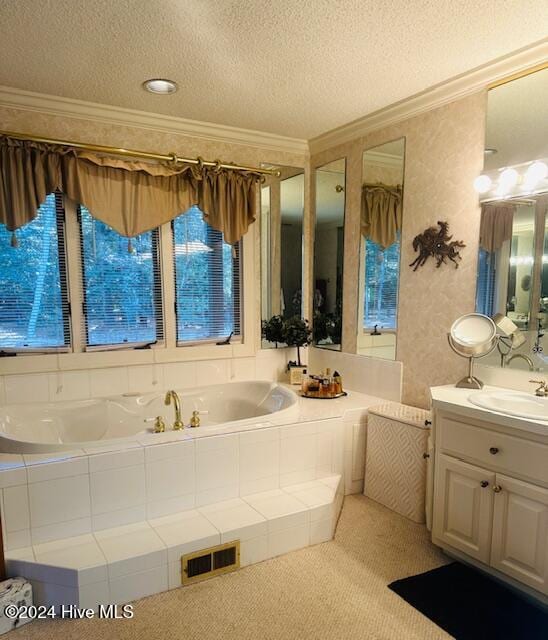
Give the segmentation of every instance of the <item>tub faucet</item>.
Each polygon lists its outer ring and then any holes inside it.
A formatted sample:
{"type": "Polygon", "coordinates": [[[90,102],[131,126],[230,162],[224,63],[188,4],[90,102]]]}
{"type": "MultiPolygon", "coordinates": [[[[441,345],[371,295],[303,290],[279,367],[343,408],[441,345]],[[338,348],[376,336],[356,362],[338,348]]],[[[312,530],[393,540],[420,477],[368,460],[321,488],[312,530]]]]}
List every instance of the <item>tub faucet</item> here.
{"type": "Polygon", "coordinates": [[[170,405],[172,401],[174,406],[175,414],[175,420],[173,424],[173,430],[180,430],[184,428],[184,425],[181,418],[181,404],[180,399],[177,393],[173,390],[170,390],[166,393],[164,402],[166,406],[170,405]]]}

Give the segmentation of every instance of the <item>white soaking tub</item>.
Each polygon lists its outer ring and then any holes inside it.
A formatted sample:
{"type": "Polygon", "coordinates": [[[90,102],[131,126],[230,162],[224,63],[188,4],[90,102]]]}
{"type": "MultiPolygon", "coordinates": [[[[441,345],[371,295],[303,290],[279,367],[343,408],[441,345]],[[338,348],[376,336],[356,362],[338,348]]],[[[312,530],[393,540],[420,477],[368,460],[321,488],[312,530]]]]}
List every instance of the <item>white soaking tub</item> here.
{"type": "MultiPolygon", "coordinates": [[[[104,447],[144,440],[151,443],[164,438],[166,434],[153,434],[153,418],[163,416],[167,432],[171,431],[174,418],[174,407],[164,405],[165,391],[143,394],[126,394],[109,398],[43,403],[16,404],[0,407],[0,453],[33,454],[76,449],[104,447]]],[[[174,437],[212,435],[251,427],[256,428],[293,421],[298,414],[298,396],[292,391],[276,383],[264,381],[251,381],[221,384],[185,390],[176,390],[180,398],[183,423],[188,426],[193,411],[200,411],[201,427],[171,433],[174,437]]]]}

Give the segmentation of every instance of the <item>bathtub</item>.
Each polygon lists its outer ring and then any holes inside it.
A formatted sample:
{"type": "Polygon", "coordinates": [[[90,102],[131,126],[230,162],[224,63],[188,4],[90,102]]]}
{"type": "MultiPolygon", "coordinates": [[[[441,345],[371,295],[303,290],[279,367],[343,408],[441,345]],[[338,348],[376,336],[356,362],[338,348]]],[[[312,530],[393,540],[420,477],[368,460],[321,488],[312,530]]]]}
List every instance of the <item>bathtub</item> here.
{"type": "Polygon", "coordinates": [[[175,432],[170,429],[174,419],[174,407],[164,405],[164,392],[138,393],[98,399],[6,405],[0,408],[0,453],[17,453],[22,454],[47,453],[66,450],[104,448],[137,442],[147,444],[167,439],[193,437],[232,432],[248,428],[257,428],[294,421],[298,413],[298,397],[293,391],[276,383],[264,381],[250,381],[214,385],[186,390],[176,390],[180,398],[183,423],[188,424],[193,411],[200,411],[201,427],[194,429],[188,428],[175,432]],[[153,424],[155,416],[163,416],[166,426],[166,434],[153,434],[153,424]]]}

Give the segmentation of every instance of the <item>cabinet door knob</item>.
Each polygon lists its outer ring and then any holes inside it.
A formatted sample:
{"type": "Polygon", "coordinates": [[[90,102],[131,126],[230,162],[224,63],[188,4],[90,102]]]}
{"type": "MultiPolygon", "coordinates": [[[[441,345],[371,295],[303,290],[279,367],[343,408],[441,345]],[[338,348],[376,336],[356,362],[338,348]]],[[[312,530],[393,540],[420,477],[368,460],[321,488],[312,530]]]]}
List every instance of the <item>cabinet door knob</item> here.
{"type": "Polygon", "coordinates": [[[485,481],[481,481],[480,484],[481,487],[484,488],[488,487],[489,483],[490,482],[483,480],[485,481]]]}
{"type": "Polygon", "coordinates": [[[489,450],[490,454],[495,455],[499,452],[499,448],[495,447],[491,447],[489,450]]]}
{"type": "Polygon", "coordinates": [[[493,491],[496,493],[500,493],[502,491],[502,487],[499,485],[494,485],[493,487],[493,491]]]}
{"type": "Polygon", "coordinates": [[[426,419],[424,422],[425,427],[426,426],[430,426],[432,424],[431,420],[426,419]]]}
{"type": "Polygon", "coordinates": [[[427,459],[430,458],[430,454],[425,452],[424,454],[423,452],[423,459],[427,459]]]}

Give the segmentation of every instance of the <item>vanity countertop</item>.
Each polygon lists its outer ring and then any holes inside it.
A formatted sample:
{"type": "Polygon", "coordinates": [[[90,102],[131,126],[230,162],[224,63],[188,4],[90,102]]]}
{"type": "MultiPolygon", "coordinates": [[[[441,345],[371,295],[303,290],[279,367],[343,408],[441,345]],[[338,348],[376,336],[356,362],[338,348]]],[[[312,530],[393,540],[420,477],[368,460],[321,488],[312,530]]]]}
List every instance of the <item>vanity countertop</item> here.
{"type": "MultiPolygon", "coordinates": [[[[472,404],[468,399],[471,394],[481,393],[479,390],[457,388],[453,385],[445,385],[430,388],[434,409],[442,409],[495,424],[539,435],[548,436],[548,421],[536,420],[504,414],[472,404]]],[[[501,387],[485,386],[483,392],[507,391],[511,393],[517,391],[512,389],[502,389],[501,387]]]]}

